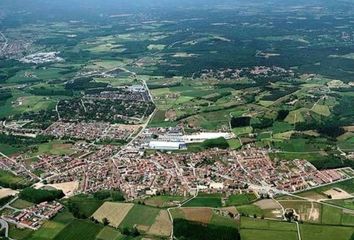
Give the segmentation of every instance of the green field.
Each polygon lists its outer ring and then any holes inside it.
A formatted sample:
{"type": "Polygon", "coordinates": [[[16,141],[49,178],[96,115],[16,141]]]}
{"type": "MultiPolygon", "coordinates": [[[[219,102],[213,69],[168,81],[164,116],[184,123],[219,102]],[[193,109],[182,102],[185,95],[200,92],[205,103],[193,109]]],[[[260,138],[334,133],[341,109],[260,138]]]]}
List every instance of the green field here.
{"type": "Polygon", "coordinates": [[[33,232],[33,233],[29,239],[30,240],[51,240],[55,238],[66,226],[72,222],[74,218],[73,217],[67,210],[57,214],[53,219],[44,223],[42,227],[38,230],[33,232]]]}
{"type": "Polygon", "coordinates": [[[136,204],[128,213],[124,219],[121,223],[119,227],[122,228],[127,227],[132,228],[135,224],[146,226],[150,226],[155,223],[154,222],[160,211],[160,209],[152,207],[136,204]]]}
{"type": "Polygon", "coordinates": [[[264,211],[259,207],[255,205],[251,204],[249,205],[244,205],[238,206],[236,207],[239,213],[244,215],[247,216],[253,216],[255,213],[258,216],[262,216],[264,213],[264,211]]]}
{"type": "Polygon", "coordinates": [[[216,196],[212,195],[208,196],[209,195],[204,195],[196,197],[182,206],[187,207],[209,207],[216,208],[221,207],[221,200],[220,196],[216,196]]]}
{"type": "Polygon", "coordinates": [[[181,202],[186,199],[185,197],[181,196],[159,195],[161,196],[153,196],[144,200],[144,202],[147,206],[148,205],[156,207],[166,207],[176,205],[174,202],[181,202]]]}
{"type": "Polygon", "coordinates": [[[256,197],[254,194],[235,194],[233,195],[232,195],[227,199],[226,204],[226,205],[230,206],[231,205],[239,206],[237,205],[244,205],[248,204],[257,198],[256,197]]]}
{"type": "Polygon", "coordinates": [[[354,232],[354,228],[350,227],[331,226],[306,224],[300,224],[300,230],[302,238],[302,239],[307,240],[332,240],[337,239],[346,240],[350,240],[350,238],[354,232]]]}
{"type": "Polygon", "coordinates": [[[54,140],[47,143],[39,144],[38,147],[38,151],[37,151],[32,154],[31,155],[35,156],[44,154],[57,155],[69,155],[75,152],[74,151],[71,147],[72,147],[72,144],[68,144],[63,142],[63,141],[54,140]]]}
{"type": "Polygon", "coordinates": [[[275,239],[280,240],[285,240],[292,239],[296,240],[297,236],[296,225],[293,223],[282,222],[278,221],[265,220],[243,217],[242,216],[240,224],[240,229],[241,239],[252,240],[263,240],[261,239],[271,240],[275,239]]]}
{"type": "Polygon", "coordinates": [[[89,222],[91,221],[79,220],[75,219],[60,232],[54,239],[57,240],[94,240],[97,238],[96,237],[103,228],[103,226],[89,222]]]}
{"type": "Polygon", "coordinates": [[[111,227],[107,227],[107,226],[100,231],[96,237],[96,240],[119,240],[122,235],[119,231],[111,227]]]}
{"type": "Polygon", "coordinates": [[[69,199],[69,201],[73,203],[78,207],[79,211],[87,217],[89,217],[102,205],[104,201],[100,200],[98,200],[90,196],[86,195],[78,195],[69,199]]]}
{"type": "Polygon", "coordinates": [[[19,240],[23,240],[28,238],[33,232],[34,231],[26,228],[18,228],[14,225],[13,224],[9,224],[9,237],[13,239],[19,240]]]}
{"type": "Polygon", "coordinates": [[[11,206],[15,208],[22,209],[30,207],[34,205],[33,203],[20,199],[17,199],[16,201],[11,204],[11,206]]]}
{"type": "Polygon", "coordinates": [[[8,171],[2,170],[0,170],[0,186],[6,187],[9,188],[14,188],[14,189],[18,188],[22,188],[31,184],[30,183],[27,179],[17,176],[8,171]]]}

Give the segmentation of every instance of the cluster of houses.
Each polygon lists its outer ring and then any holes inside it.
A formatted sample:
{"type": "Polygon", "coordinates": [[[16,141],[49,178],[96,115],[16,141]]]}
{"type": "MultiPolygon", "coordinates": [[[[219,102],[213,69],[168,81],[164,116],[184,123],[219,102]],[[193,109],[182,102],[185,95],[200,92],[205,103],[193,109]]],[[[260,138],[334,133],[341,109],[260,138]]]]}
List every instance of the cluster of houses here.
{"type": "Polygon", "coordinates": [[[16,211],[11,214],[2,216],[3,219],[10,223],[14,224],[18,227],[23,228],[29,228],[33,230],[36,230],[40,228],[44,221],[53,218],[57,213],[63,209],[63,205],[55,201],[51,202],[44,202],[22,210],[20,211],[16,211]]]}

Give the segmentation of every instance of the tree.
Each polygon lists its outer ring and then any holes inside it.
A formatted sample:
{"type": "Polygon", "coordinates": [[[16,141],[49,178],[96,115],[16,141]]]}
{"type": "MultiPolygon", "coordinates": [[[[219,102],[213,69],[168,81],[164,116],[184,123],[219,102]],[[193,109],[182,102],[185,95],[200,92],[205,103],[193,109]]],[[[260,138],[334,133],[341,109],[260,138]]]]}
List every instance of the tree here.
{"type": "Polygon", "coordinates": [[[103,218],[102,221],[103,225],[105,226],[109,225],[110,222],[109,221],[107,218],[103,218]]]}

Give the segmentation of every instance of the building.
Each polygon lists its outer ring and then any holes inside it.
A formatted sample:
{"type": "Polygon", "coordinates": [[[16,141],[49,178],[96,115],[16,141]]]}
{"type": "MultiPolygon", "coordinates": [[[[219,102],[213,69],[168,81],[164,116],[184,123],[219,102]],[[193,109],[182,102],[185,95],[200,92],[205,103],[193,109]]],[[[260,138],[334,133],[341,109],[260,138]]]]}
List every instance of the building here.
{"type": "Polygon", "coordinates": [[[233,137],[232,134],[233,133],[217,132],[203,132],[199,133],[190,135],[184,135],[182,138],[185,143],[203,142],[203,141],[211,139],[216,139],[222,137],[226,139],[230,139],[233,137]]]}
{"type": "Polygon", "coordinates": [[[159,141],[150,141],[149,146],[150,149],[163,150],[177,150],[184,149],[186,148],[186,144],[183,142],[177,142],[159,141]]]}

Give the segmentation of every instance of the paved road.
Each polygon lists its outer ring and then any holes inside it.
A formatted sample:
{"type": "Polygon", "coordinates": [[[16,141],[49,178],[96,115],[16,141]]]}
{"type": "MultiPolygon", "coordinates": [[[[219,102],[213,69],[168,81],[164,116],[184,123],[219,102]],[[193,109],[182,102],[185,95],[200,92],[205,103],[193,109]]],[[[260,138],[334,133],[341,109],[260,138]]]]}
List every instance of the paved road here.
{"type": "Polygon", "coordinates": [[[5,230],[5,237],[7,237],[8,239],[9,226],[7,222],[1,218],[0,219],[0,223],[1,227],[0,230],[6,229],[5,230]]]}

